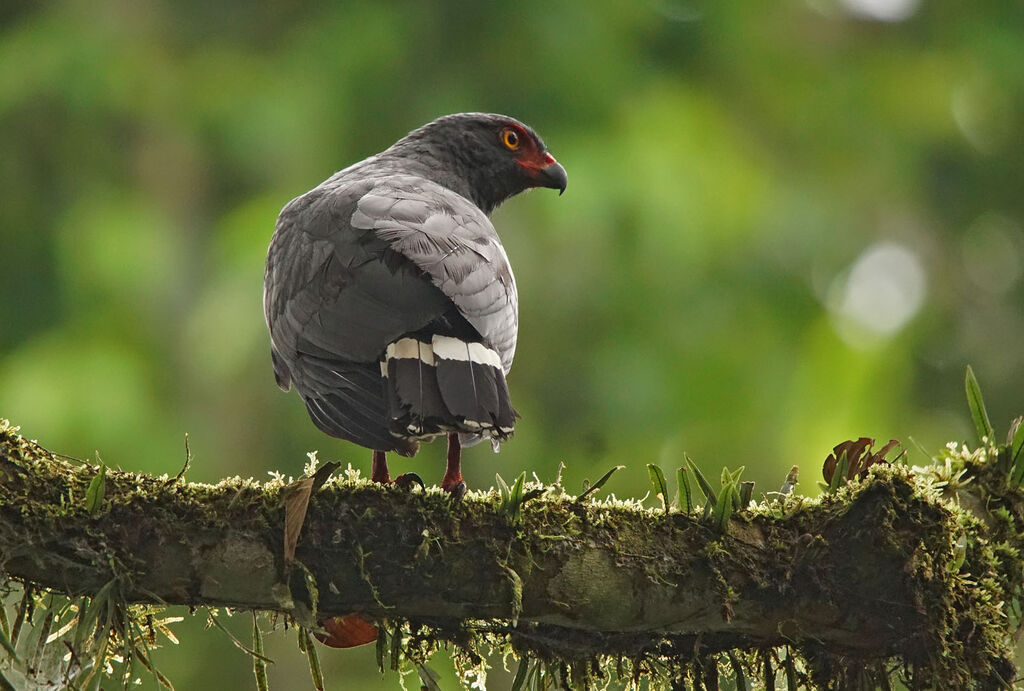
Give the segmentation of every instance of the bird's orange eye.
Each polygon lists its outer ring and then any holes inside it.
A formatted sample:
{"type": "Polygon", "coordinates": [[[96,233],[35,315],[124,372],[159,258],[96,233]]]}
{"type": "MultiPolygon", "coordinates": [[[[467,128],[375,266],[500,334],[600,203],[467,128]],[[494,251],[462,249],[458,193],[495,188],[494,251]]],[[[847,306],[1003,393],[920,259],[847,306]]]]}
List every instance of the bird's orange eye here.
{"type": "Polygon", "coordinates": [[[515,130],[506,127],[501,134],[501,138],[504,145],[511,150],[515,150],[519,148],[520,144],[520,138],[518,134],[515,130]]]}

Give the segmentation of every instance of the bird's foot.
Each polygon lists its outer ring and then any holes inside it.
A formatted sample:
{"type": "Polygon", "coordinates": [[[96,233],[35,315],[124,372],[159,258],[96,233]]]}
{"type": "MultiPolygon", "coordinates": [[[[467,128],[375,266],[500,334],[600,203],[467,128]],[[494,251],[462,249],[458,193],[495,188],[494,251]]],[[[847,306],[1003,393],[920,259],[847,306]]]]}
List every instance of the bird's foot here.
{"type": "Polygon", "coordinates": [[[467,486],[463,480],[461,472],[461,444],[459,435],[455,433],[448,434],[447,465],[446,471],[441,483],[441,488],[450,494],[453,501],[461,501],[467,492],[467,486]]]}
{"type": "Polygon", "coordinates": [[[456,482],[450,483],[446,482],[442,482],[441,488],[449,494],[452,501],[457,502],[461,501],[467,492],[467,486],[465,482],[460,479],[456,482]]]}
{"type": "Polygon", "coordinates": [[[418,474],[409,472],[396,477],[392,483],[395,487],[406,490],[411,491],[413,485],[418,484],[422,490],[425,490],[425,483],[418,474]]]}

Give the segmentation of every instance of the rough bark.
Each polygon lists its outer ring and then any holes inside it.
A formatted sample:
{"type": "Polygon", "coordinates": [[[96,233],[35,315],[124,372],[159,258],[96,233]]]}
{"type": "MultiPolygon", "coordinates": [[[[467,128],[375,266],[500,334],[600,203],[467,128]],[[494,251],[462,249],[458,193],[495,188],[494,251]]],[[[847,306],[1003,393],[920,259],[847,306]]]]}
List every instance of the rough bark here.
{"type": "Polygon", "coordinates": [[[437,490],[409,492],[359,481],[332,480],[312,496],[295,557],[313,578],[284,563],[282,484],[233,479],[211,486],[108,470],[103,501],[92,516],[86,508],[86,493],[97,467],[62,459],[0,426],[0,568],[10,576],[70,595],[90,595],[115,578],[129,601],[283,611],[308,616],[317,592],[316,617],[362,612],[372,618],[400,618],[454,630],[467,620],[511,634],[523,646],[571,661],[601,655],[639,655],[668,645],[702,651],[757,650],[788,644],[829,658],[812,664],[897,659],[910,666],[928,666],[944,655],[998,680],[1013,673],[1006,658],[1007,622],[976,622],[991,613],[978,602],[1004,599],[1012,579],[984,547],[985,526],[921,488],[906,469],[881,469],[865,482],[819,502],[791,499],[735,514],[724,532],[689,514],[647,510],[634,503],[576,502],[556,488],[526,504],[518,525],[498,513],[496,494],[472,493],[458,504],[437,490]],[[972,577],[968,583],[953,564],[966,553],[972,577]]]}

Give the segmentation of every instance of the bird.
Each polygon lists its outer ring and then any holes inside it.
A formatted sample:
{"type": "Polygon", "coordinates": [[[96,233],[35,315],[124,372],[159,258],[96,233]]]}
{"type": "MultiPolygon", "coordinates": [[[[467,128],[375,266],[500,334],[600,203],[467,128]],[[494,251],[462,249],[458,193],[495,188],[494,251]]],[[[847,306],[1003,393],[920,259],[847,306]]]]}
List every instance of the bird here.
{"type": "MultiPolygon", "coordinates": [[[[516,417],[506,381],[515,353],[519,323],[517,286],[508,257],[489,216],[505,200],[531,188],[567,189],[567,173],[534,130],[513,117],[491,113],[460,113],[442,116],[412,131],[381,152],[350,165],[285,205],[278,217],[265,264],[263,308],[270,335],[272,368],[279,388],[298,392],[314,425],[327,434],[372,450],[371,480],[392,484],[385,453],[414,456],[420,443],[447,436],[447,466],[440,487],[459,500],[467,490],[461,474],[461,448],[488,439],[496,449],[513,434],[516,417]]],[[[423,481],[409,472],[392,482],[404,488],[423,481]]]]}

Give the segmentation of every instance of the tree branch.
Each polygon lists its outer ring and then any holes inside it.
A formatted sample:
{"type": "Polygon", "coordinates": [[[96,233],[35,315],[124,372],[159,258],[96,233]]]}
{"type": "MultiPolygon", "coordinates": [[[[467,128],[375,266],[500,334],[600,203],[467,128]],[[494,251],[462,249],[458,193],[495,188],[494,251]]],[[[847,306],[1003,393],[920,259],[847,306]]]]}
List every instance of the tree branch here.
{"type": "MultiPolygon", "coordinates": [[[[497,513],[495,493],[471,493],[459,504],[437,490],[408,492],[359,481],[331,480],[311,498],[295,558],[311,575],[314,588],[284,561],[282,483],[234,479],[205,485],[116,471],[106,472],[104,499],[94,516],[86,510],[86,492],[97,468],[64,460],[0,424],[0,567],[9,575],[72,596],[92,594],[116,578],[129,601],[274,610],[310,618],[360,612],[371,618],[407,619],[455,631],[471,619],[477,627],[510,633],[516,645],[568,660],[614,655],[754,650],[783,645],[799,646],[814,666],[897,658],[925,677],[963,672],[998,680],[1014,673],[1007,654],[1010,625],[997,609],[1020,579],[1018,562],[1009,569],[993,555],[994,540],[1004,534],[953,506],[904,468],[874,468],[869,479],[818,501],[792,498],[735,514],[724,533],[687,514],[647,510],[632,502],[576,502],[556,488],[524,505],[520,525],[497,513]]],[[[972,467],[982,489],[985,466],[972,467]]]]}

